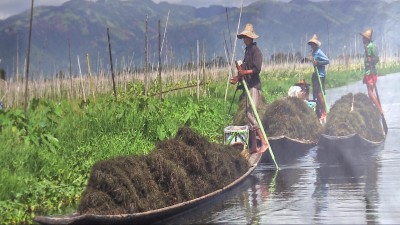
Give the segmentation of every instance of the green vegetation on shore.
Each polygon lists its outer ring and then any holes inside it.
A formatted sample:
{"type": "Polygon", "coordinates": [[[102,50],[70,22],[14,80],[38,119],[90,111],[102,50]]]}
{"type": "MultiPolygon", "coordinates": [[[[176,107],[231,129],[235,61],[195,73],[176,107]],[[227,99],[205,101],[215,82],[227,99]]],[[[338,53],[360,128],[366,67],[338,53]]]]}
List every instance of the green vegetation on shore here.
{"type": "MultiPolygon", "coordinates": [[[[32,100],[30,104],[29,119],[25,118],[23,110],[19,108],[13,108],[6,111],[0,111],[0,171],[2,175],[0,179],[0,224],[31,224],[34,216],[40,214],[57,214],[64,213],[67,207],[75,206],[80,200],[83,191],[86,186],[91,167],[97,162],[126,155],[141,155],[149,153],[158,142],[173,137],[181,126],[187,125],[203,136],[208,137],[210,141],[222,143],[223,139],[223,128],[231,124],[233,115],[237,108],[238,93],[230,115],[228,112],[233,95],[232,86],[229,93],[228,100],[224,101],[226,81],[209,84],[207,88],[207,94],[198,100],[189,93],[164,98],[162,102],[156,97],[144,97],[128,91],[119,95],[116,102],[111,94],[96,97],[96,101],[83,103],[79,100],[74,101],[32,100]]],[[[286,95],[288,88],[299,80],[299,73],[303,73],[307,82],[311,82],[311,70],[292,70],[269,71],[262,74],[263,94],[268,104],[286,95]]],[[[360,81],[363,75],[361,70],[342,70],[331,67],[326,83],[329,88],[340,86],[355,81],[360,81]]],[[[382,74],[400,71],[400,67],[397,63],[387,65],[380,70],[382,74]]]]}

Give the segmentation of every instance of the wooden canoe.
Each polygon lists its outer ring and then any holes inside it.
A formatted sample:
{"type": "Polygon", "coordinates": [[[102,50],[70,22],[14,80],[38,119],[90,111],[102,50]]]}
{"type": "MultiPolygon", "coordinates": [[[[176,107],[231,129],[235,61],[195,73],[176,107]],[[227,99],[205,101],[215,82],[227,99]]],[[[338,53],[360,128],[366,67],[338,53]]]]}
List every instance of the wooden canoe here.
{"type": "MultiPolygon", "coordinates": [[[[278,164],[284,164],[292,162],[297,159],[307,154],[308,150],[317,145],[318,140],[313,141],[309,140],[292,138],[282,135],[283,136],[269,137],[268,139],[274,154],[276,160],[278,164]]],[[[261,162],[265,163],[269,163],[273,162],[269,153],[267,153],[262,156],[261,162]]]]}
{"type": "Polygon", "coordinates": [[[40,224],[47,225],[54,225],[56,224],[63,225],[67,224],[72,225],[95,224],[99,225],[104,224],[110,225],[111,224],[149,224],[157,222],[185,211],[191,209],[212,198],[223,193],[237,185],[250,175],[254,171],[260,160],[262,154],[254,153],[249,156],[248,159],[250,166],[246,173],[225,187],[208,194],[195,199],[162,208],[139,213],[116,215],[102,215],[80,214],[76,213],[64,216],[39,216],[35,217],[34,221],[40,224]]]}
{"type": "Polygon", "coordinates": [[[363,137],[356,133],[345,136],[332,136],[324,134],[322,134],[318,142],[318,146],[327,148],[332,147],[353,148],[351,147],[366,148],[372,148],[377,147],[382,144],[385,139],[384,137],[381,141],[375,141],[369,140],[363,137]]]}
{"type": "Polygon", "coordinates": [[[343,163],[352,165],[357,164],[369,159],[373,154],[376,154],[381,147],[385,139],[378,141],[373,141],[366,139],[358,134],[354,133],[346,136],[331,136],[323,134],[320,138],[318,144],[317,157],[320,163],[337,164],[343,164],[343,163]]]}

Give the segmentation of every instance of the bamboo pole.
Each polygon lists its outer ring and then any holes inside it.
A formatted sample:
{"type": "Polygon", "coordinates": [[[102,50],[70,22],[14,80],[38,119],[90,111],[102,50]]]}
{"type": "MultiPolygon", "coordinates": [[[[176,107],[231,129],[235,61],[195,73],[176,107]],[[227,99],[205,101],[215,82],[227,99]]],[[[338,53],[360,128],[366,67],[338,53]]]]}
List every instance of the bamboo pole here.
{"type": "Polygon", "coordinates": [[[19,50],[20,52],[19,47],[19,33],[17,33],[17,50],[16,55],[17,53],[16,58],[16,79],[19,80],[19,50]]]}
{"type": "Polygon", "coordinates": [[[163,49],[165,39],[166,37],[166,33],[169,19],[170,11],[169,9],[167,16],[166,24],[165,27],[162,41],[161,48],[161,54],[163,49]]]}
{"type": "Polygon", "coordinates": [[[109,30],[109,28],[107,28],[108,43],[109,47],[109,52],[110,64],[112,79],[112,83],[113,87],[114,95],[115,100],[117,101],[117,96],[115,82],[115,76],[113,66],[112,54],[111,45],[109,30]]]}
{"type": "Polygon", "coordinates": [[[92,92],[93,98],[94,102],[95,100],[95,93],[93,81],[92,76],[90,62],[89,54],[87,52],[86,57],[87,63],[89,76],[90,86],[92,92]]]}
{"type": "Polygon", "coordinates": [[[145,57],[144,74],[144,80],[145,96],[149,95],[148,94],[148,17],[146,14],[145,27],[145,57]]]}
{"type": "Polygon", "coordinates": [[[203,96],[206,96],[206,90],[207,92],[206,85],[206,78],[207,80],[206,73],[206,55],[205,44],[203,40],[203,61],[202,66],[203,78],[202,76],[203,80],[204,88],[203,92],[203,96]]]}
{"type": "Polygon", "coordinates": [[[162,81],[161,72],[162,68],[161,59],[161,53],[162,49],[161,42],[161,22],[162,21],[158,20],[158,47],[159,45],[158,58],[159,62],[158,63],[159,66],[158,67],[159,87],[159,93],[160,101],[162,101],[162,81]]]}
{"type": "Polygon", "coordinates": [[[260,119],[258,114],[257,109],[251,96],[247,85],[245,80],[243,78],[242,82],[246,92],[248,98],[252,109],[254,114],[256,118],[256,120],[265,139],[269,147],[269,152],[272,159],[274,163],[277,170],[279,170],[279,168],[275,159],[274,152],[273,154],[272,148],[269,142],[262,123],[260,119]]]}
{"type": "Polygon", "coordinates": [[[70,39],[68,39],[68,47],[69,67],[70,87],[70,98],[72,98],[73,85],[72,82],[72,71],[71,56],[70,43],[70,39]]]}
{"type": "Polygon", "coordinates": [[[197,100],[199,100],[200,96],[200,63],[199,48],[199,40],[197,40],[197,100]]]}
{"type": "MultiPolygon", "coordinates": [[[[226,8],[226,15],[228,27],[228,34],[230,39],[230,43],[231,51],[233,47],[232,42],[230,27],[229,17],[228,12],[228,8],[226,8]]],[[[228,50],[228,54],[229,56],[229,52],[228,50]]]]}
{"type": "MultiPolygon", "coordinates": [[[[231,61],[229,66],[232,67],[235,56],[236,50],[237,38],[235,38],[234,46],[232,56],[231,61]]],[[[238,22],[236,34],[240,31],[239,30],[241,18],[243,7],[243,0],[242,0],[240,12],[238,22]]],[[[229,76],[228,75],[227,84],[226,82],[225,97],[224,99],[226,102],[227,98],[229,84],[229,81],[231,77],[229,76]]],[[[231,67],[230,69],[232,69],[231,67]]]]}
{"type": "Polygon", "coordinates": [[[29,35],[28,40],[27,59],[26,67],[25,80],[25,93],[24,110],[26,119],[28,119],[28,104],[29,92],[28,94],[29,88],[28,89],[29,79],[29,69],[30,63],[29,65],[30,59],[30,50],[31,44],[32,28],[33,16],[34,0],[32,0],[31,3],[31,9],[30,22],[29,35]]]}
{"type": "Polygon", "coordinates": [[[80,80],[82,92],[83,94],[84,102],[86,102],[86,97],[85,90],[83,82],[82,73],[80,63],[79,56],[77,56],[78,68],[79,68],[80,80]]]}

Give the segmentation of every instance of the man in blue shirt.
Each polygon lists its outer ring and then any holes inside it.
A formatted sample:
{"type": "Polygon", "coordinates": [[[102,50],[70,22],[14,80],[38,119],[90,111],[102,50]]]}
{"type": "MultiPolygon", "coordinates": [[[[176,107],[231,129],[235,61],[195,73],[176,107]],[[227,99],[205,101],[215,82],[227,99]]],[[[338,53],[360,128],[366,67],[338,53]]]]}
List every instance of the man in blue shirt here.
{"type": "Polygon", "coordinates": [[[323,93],[325,93],[325,79],[326,73],[325,66],[329,64],[329,59],[320,48],[321,43],[318,39],[317,35],[314,34],[313,37],[306,43],[311,47],[313,59],[314,72],[312,75],[313,99],[317,101],[317,107],[316,112],[318,117],[323,124],[326,120],[327,113],[323,93]],[[320,85],[319,80],[320,79],[322,87],[320,85]]]}

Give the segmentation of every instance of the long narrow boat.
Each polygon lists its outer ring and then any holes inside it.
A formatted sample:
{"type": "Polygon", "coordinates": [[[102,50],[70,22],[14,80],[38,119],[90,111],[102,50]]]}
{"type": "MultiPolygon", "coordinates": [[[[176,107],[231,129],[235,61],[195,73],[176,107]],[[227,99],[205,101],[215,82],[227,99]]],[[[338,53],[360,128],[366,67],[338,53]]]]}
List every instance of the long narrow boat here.
{"type": "Polygon", "coordinates": [[[325,133],[320,136],[318,144],[318,151],[332,158],[335,158],[354,155],[357,157],[358,150],[362,154],[372,149],[372,152],[384,142],[386,135],[383,128],[380,114],[368,96],[364,93],[348,93],[335,102],[330,111],[325,126],[325,133]],[[337,157],[338,153],[342,155],[337,157]]]}
{"type": "MultiPolygon", "coordinates": [[[[310,140],[291,138],[287,136],[283,135],[282,136],[270,137],[268,139],[270,145],[273,150],[276,160],[279,164],[283,164],[292,162],[297,159],[307,154],[309,150],[313,147],[317,145],[318,140],[310,140]]],[[[270,154],[263,154],[261,161],[267,163],[273,162],[272,161],[270,154]]]]}
{"type": "Polygon", "coordinates": [[[343,164],[343,163],[352,165],[361,163],[368,160],[372,156],[378,152],[382,148],[385,138],[379,141],[372,141],[365,138],[356,133],[345,136],[330,136],[325,134],[321,135],[318,145],[317,158],[320,163],[335,164],[343,164]]]}
{"type": "Polygon", "coordinates": [[[369,140],[356,133],[354,133],[349,135],[343,136],[332,136],[324,134],[322,134],[319,140],[318,145],[318,146],[327,148],[335,146],[344,148],[351,147],[368,148],[372,148],[377,147],[383,143],[385,139],[383,137],[383,139],[379,141],[375,141],[369,140]]]}
{"type": "Polygon", "coordinates": [[[63,225],[73,225],[94,224],[98,225],[103,224],[111,225],[109,224],[149,224],[157,222],[185,211],[191,209],[212,198],[223,193],[237,185],[247,178],[255,169],[261,158],[262,154],[254,153],[249,156],[248,159],[250,167],[243,175],[225,187],[208,194],[195,199],[162,208],[139,213],[115,215],[102,215],[80,214],[76,213],[64,216],[38,216],[33,220],[39,224],[48,225],[56,225],[54,224],[63,225]]]}

